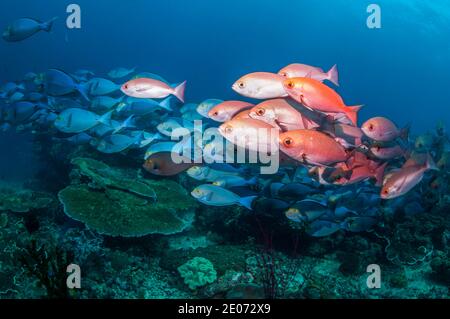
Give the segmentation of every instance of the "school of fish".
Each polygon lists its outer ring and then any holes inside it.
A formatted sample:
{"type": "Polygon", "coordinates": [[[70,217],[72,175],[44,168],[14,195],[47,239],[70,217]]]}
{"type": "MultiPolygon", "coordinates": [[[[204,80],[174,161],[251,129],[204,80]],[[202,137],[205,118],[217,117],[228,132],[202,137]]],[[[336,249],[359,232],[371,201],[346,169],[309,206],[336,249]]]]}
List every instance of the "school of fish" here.
{"type": "MultiPolygon", "coordinates": [[[[294,223],[304,226],[308,234],[317,237],[327,236],[341,230],[357,232],[370,230],[380,219],[380,202],[400,200],[396,205],[405,204],[404,196],[410,194],[422,181],[448,172],[450,164],[450,152],[445,128],[440,124],[434,132],[425,134],[412,141],[409,136],[409,128],[400,128],[386,117],[374,117],[361,122],[357,115],[362,105],[351,105],[338,94],[338,70],[336,65],[327,72],[318,67],[295,63],[282,68],[277,72],[256,72],[244,75],[231,85],[232,90],[253,101],[210,98],[198,103],[185,103],[186,81],[170,82],[156,74],[120,67],[109,71],[103,77],[90,70],[81,69],[70,73],[59,69],[50,69],[42,73],[28,73],[19,81],[4,83],[0,88],[0,131],[14,130],[43,134],[51,134],[54,142],[75,145],[89,145],[99,152],[107,154],[119,154],[142,159],[145,170],[153,175],[170,176],[186,173],[192,181],[192,196],[201,203],[211,206],[241,205],[254,212],[280,213],[294,223]],[[267,146],[251,133],[262,129],[275,133],[280,168],[273,174],[260,174],[261,163],[227,163],[224,159],[240,150],[260,152],[267,146]],[[237,145],[231,150],[220,147],[224,141],[201,135],[208,129],[237,145]],[[197,145],[204,152],[199,158],[194,151],[197,145]],[[182,162],[174,161],[174,155],[183,158],[182,162]],[[175,132],[183,141],[172,139],[175,132]]],[[[3,38],[8,41],[19,41],[41,30],[48,31],[54,20],[44,23],[24,19],[4,32],[3,38]]],[[[418,201],[411,194],[407,201],[418,201]]]]}

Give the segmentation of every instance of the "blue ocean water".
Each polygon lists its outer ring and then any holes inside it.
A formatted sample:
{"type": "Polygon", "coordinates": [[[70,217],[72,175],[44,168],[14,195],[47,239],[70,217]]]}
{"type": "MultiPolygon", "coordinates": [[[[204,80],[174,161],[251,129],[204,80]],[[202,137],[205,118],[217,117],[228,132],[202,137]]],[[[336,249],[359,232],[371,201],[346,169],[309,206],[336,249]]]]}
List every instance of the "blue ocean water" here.
{"type": "MultiPolygon", "coordinates": [[[[20,81],[27,72],[41,73],[54,67],[70,73],[80,69],[87,69],[103,75],[115,67],[120,66],[158,74],[173,83],[187,81],[185,101],[198,103],[206,99],[247,100],[233,91],[230,86],[244,74],[260,71],[274,72],[291,63],[303,63],[329,69],[338,64],[340,86],[336,90],[344,99],[347,105],[364,105],[359,114],[359,124],[374,116],[384,116],[394,121],[400,128],[411,124],[412,135],[433,131],[439,121],[450,128],[450,42],[450,2],[443,0],[375,0],[381,9],[381,29],[370,29],[366,23],[369,14],[366,8],[375,1],[328,0],[318,1],[296,0],[131,0],[74,0],[81,7],[81,29],[67,29],[66,24],[66,8],[72,1],[28,0],[1,0],[0,5],[0,30],[4,30],[14,20],[21,17],[30,17],[43,21],[58,17],[51,32],[40,32],[22,42],[10,43],[0,39],[0,84],[10,81],[20,81]]],[[[68,185],[67,176],[52,175],[52,166],[40,157],[33,144],[33,132],[0,132],[0,185],[33,179],[39,169],[41,178],[68,185]]],[[[391,256],[386,250],[373,248],[369,242],[376,239],[386,244],[386,234],[372,234],[354,239],[341,239],[345,257],[332,256],[341,263],[339,268],[342,273],[366,271],[352,268],[355,258],[378,261],[385,252],[391,262],[402,258],[401,267],[434,257],[438,259],[432,271],[448,286],[449,271],[448,246],[430,248],[419,240],[404,240],[419,245],[405,249],[412,259],[391,256]],[[359,249],[365,252],[356,257],[351,252],[359,249]],[[440,256],[435,250],[445,251],[445,257],[440,256]]],[[[94,289],[78,297],[135,298],[193,297],[185,287],[172,294],[174,287],[164,286],[159,277],[145,282],[146,294],[132,294],[133,286],[123,283],[102,283],[107,288],[114,287],[114,294],[95,295],[94,289]]],[[[99,236],[79,232],[75,237],[81,254],[95,253],[112,259],[111,264],[127,258],[140,265],[148,262],[142,255],[134,256],[123,248],[130,242],[120,243],[110,239],[109,247],[121,247],[116,251],[104,250],[99,236]]],[[[226,225],[217,226],[218,221],[208,215],[203,220],[208,220],[215,233],[225,232],[219,242],[234,245],[228,234],[247,230],[246,222],[225,217],[226,225]],[[230,231],[229,224],[238,229],[230,231]]],[[[427,297],[448,297],[448,292],[432,294],[431,284],[421,278],[413,285],[427,297]]],[[[415,236],[414,230],[423,235],[420,225],[429,223],[419,218],[412,226],[406,223],[395,229],[415,236]]],[[[169,277],[178,270],[165,265],[182,258],[175,254],[163,259],[164,276],[169,277]]],[[[312,256],[320,255],[331,243],[325,241],[305,249],[312,256]]],[[[233,259],[244,254],[238,249],[222,245],[225,258],[233,259]]],[[[395,271],[390,274],[393,288],[404,288],[404,278],[395,271]]],[[[401,292],[397,294],[383,292],[382,297],[416,297],[415,292],[401,292]]],[[[163,243],[172,247],[196,244],[194,238],[189,244],[171,241],[163,243]]],[[[411,203],[416,204],[423,195],[421,187],[411,198],[411,203]]],[[[95,159],[103,157],[118,166],[113,156],[100,154],[95,159]]],[[[441,237],[448,241],[448,220],[441,237]]],[[[431,231],[442,231],[440,221],[434,224],[431,231]]],[[[49,221],[44,218],[38,222],[50,229],[49,221]]],[[[211,244],[202,237],[201,250],[211,244]]],[[[313,292],[303,293],[302,297],[316,298],[313,292]]],[[[216,265],[220,264],[211,253],[208,258],[216,265]]],[[[397,201],[393,211],[406,203],[397,201]]],[[[420,209],[434,204],[420,202],[420,209]]],[[[153,271],[150,265],[141,276],[153,271]]],[[[68,151],[56,148],[52,154],[68,151]]],[[[75,177],[69,176],[78,182],[86,177],[75,177]]],[[[195,253],[186,253],[182,256],[196,257],[195,253]]],[[[444,185],[450,185],[447,172],[444,185]]],[[[61,228],[73,227],[72,221],[61,228]]],[[[400,251],[405,248],[399,244],[395,248],[400,251]]],[[[350,297],[342,292],[336,297],[350,297]]],[[[320,294],[317,298],[327,298],[327,294],[320,294]]],[[[217,275],[226,276],[220,268],[217,275]]],[[[27,220],[27,228],[35,225],[27,220]]],[[[203,208],[212,213],[215,208],[203,208]]],[[[203,225],[197,230],[206,232],[203,225]]],[[[355,292],[351,297],[362,297],[355,292]]],[[[9,219],[20,218],[11,214],[9,219]]]]}
{"type": "Polygon", "coordinates": [[[217,1],[199,0],[188,2],[181,0],[160,1],[136,0],[129,2],[109,0],[77,1],[82,10],[82,30],[68,30],[65,26],[67,1],[12,1],[4,0],[0,5],[2,28],[17,17],[27,16],[45,20],[55,16],[59,18],[51,35],[42,33],[21,43],[0,43],[1,80],[19,78],[28,71],[40,71],[53,66],[69,70],[88,68],[105,73],[113,66],[137,67],[166,77],[174,81],[188,80],[187,98],[193,102],[212,97],[224,99],[238,98],[230,88],[232,83],[243,74],[258,71],[276,71],[290,63],[299,62],[329,68],[336,63],[340,71],[340,92],[349,105],[364,104],[361,119],[376,115],[388,116],[401,126],[410,123],[417,134],[433,127],[439,119],[450,125],[448,106],[450,99],[447,87],[450,70],[448,34],[450,26],[450,5],[444,0],[431,1],[377,1],[382,10],[382,29],[369,29],[366,25],[368,1],[327,0],[318,2],[289,0],[273,1],[245,0],[217,1]]]}

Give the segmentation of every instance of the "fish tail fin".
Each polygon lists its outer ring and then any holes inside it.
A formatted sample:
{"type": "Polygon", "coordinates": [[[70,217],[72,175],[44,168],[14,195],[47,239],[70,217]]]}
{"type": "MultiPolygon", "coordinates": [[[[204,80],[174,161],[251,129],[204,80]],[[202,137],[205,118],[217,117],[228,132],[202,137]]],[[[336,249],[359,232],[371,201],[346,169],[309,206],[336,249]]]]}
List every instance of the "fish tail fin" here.
{"type": "Polygon", "coordinates": [[[180,101],[184,103],[184,95],[186,83],[186,81],[183,82],[175,88],[174,87],[174,91],[173,95],[177,97],[180,101]]]}
{"type": "Polygon", "coordinates": [[[114,134],[118,133],[124,129],[127,128],[132,128],[136,126],[132,123],[132,119],[134,118],[134,115],[131,115],[126,119],[114,130],[112,134],[114,134]]]}
{"type": "Polygon", "coordinates": [[[125,128],[131,128],[135,127],[134,123],[133,122],[134,115],[130,115],[125,121],[124,119],[123,126],[125,128]]]}
{"type": "Polygon", "coordinates": [[[119,105],[123,104],[127,104],[125,102],[127,96],[125,95],[124,95],[120,97],[115,101],[117,101],[113,106],[114,108],[118,108],[119,106],[119,105]]]}
{"type": "Polygon", "coordinates": [[[285,185],[282,183],[271,183],[269,187],[270,187],[270,192],[273,197],[277,197],[278,195],[278,191],[285,185]]]}
{"type": "Polygon", "coordinates": [[[53,18],[46,22],[42,24],[42,30],[47,31],[45,32],[50,32],[53,26],[53,23],[59,18],[57,17],[53,17],[53,18]]]}
{"type": "Polygon", "coordinates": [[[258,176],[255,176],[253,177],[247,181],[247,184],[250,185],[256,185],[258,180],[258,176]]]}
{"type": "Polygon", "coordinates": [[[89,96],[88,98],[88,93],[89,85],[85,84],[78,84],[76,87],[76,89],[82,96],[85,100],[89,102],[90,100],[89,96]]]}
{"type": "Polygon", "coordinates": [[[111,117],[114,110],[111,110],[100,117],[98,121],[99,123],[110,126],[111,124],[111,117]]]}
{"type": "Polygon", "coordinates": [[[336,63],[327,73],[327,79],[337,86],[339,86],[339,84],[338,69],[336,63]]]}
{"type": "Polygon", "coordinates": [[[431,155],[429,154],[427,154],[427,156],[425,164],[427,170],[434,170],[439,171],[439,169],[436,164],[431,155]]]}
{"type": "Polygon", "coordinates": [[[356,106],[348,106],[347,108],[346,115],[351,121],[354,125],[357,125],[357,119],[358,111],[364,106],[362,105],[358,105],[356,106]]]}
{"type": "Polygon", "coordinates": [[[159,103],[159,106],[164,109],[170,112],[174,110],[172,109],[171,104],[171,98],[172,100],[171,96],[168,96],[168,97],[164,99],[164,100],[159,103]]]}
{"type": "Polygon", "coordinates": [[[387,162],[381,165],[376,169],[374,177],[375,177],[376,182],[376,186],[381,186],[383,183],[383,181],[385,169],[388,163],[387,162]]]}
{"type": "Polygon", "coordinates": [[[254,200],[257,196],[249,196],[247,197],[241,197],[239,200],[239,204],[242,206],[248,208],[246,209],[252,210],[252,204],[254,200]]]}

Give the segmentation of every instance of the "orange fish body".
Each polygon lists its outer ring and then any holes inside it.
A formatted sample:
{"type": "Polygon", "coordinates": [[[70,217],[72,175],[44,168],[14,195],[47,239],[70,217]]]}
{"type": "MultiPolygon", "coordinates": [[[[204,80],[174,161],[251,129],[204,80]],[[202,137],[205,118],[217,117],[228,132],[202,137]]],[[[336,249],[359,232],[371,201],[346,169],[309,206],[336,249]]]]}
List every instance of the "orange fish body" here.
{"type": "Polygon", "coordinates": [[[247,110],[242,111],[237,114],[232,118],[233,120],[236,119],[249,119],[251,118],[249,114],[250,114],[250,109],[245,109],[247,110]]]}
{"type": "Polygon", "coordinates": [[[143,166],[148,172],[155,175],[164,176],[171,176],[176,175],[190,168],[191,167],[197,165],[194,163],[192,163],[187,159],[185,163],[177,163],[173,162],[172,157],[172,153],[168,152],[159,152],[161,153],[156,153],[150,156],[145,162],[143,166]]]}
{"type": "Polygon", "coordinates": [[[330,136],[320,132],[312,130],[296,130],[282,133],[281,132],[279,139],[281,151],[291,157],[305,164],[321,166],[327,166],[346,161],[348,155],[344,148],[330,136]]]}
{"type": "Polygon", "coordinates": [[[319,81],[309,78],[304,78],[300,77],[296,78],[286,79],[283,83],[286,92],[294,99],[311,109],[325,113],[338,113],[345,114],[355,126],[357,123],[357,113],[362,106],[346,106],[340,95],[332,89],[319,81]]]}

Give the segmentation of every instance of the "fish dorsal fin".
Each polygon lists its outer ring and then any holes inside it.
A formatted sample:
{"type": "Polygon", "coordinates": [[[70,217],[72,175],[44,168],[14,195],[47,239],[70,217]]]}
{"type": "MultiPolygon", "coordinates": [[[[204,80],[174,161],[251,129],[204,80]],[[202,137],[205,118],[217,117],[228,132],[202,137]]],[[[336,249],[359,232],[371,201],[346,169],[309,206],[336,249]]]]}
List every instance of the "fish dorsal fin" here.
{"type": "Polygon", "coordinates": [[[383,180],[383,185],[385,185],[393,175],[395,173],[401,170],[398,168],[394,169],[393,169],[388,172],[390,173],[385,174],[383,180]]]}
{"type": "Polygon", "coordinates": [[[404,163],[403,168],[411,167],[420,165],[424,165],[426,163],[428,154],[426,153],[421,153],[413,152],[412,154],[411,152],[410,158],[404,163]]]}
{"type": "Polygon", "coordinates": [[[211,191],[207,192],[207,193],[204,198],[205,201],[210,202],[212,198],[213,194],[213,193],[214,192],[211,191]]]}

